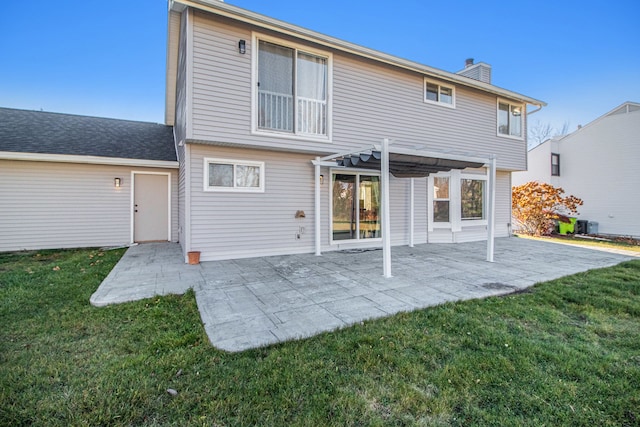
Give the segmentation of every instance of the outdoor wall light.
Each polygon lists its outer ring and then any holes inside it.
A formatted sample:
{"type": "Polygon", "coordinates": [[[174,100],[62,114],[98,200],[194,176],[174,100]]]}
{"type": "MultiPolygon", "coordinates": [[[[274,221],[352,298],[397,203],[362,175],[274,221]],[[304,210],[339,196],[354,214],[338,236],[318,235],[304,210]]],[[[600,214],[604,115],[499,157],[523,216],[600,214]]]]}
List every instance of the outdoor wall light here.
{"type": "Polygon", "coordinates": [[[245,54],[246,52],[246,41],[244,40],[239,40],[238,45],[238,50],[240,54],[245,54]]]}
{"type": "Polygon", "coordinates": [[[115,179],[114,177],[114,184],[115,188],[120,188],[121,186],[121,178],[116,177],[115,179]]]}
{"type": "Polygon", "coordinates": [[[324,179],[324,175],[321,174],[319,179],[321,186],[323,183],[324,179]]]}

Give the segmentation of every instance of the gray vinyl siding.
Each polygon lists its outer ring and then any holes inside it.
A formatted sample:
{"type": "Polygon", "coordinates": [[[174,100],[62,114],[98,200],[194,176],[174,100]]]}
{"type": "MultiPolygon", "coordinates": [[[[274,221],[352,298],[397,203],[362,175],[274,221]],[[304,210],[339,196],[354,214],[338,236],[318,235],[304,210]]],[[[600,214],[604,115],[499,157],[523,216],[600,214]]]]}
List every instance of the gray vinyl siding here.
{"type": "Polygon", "coordinates": [[[131,241],[131,171],[170,172],[172,177],[172,240],[177,240],[178,217],[177,198],[177,170],[98,165],[0,160],[0,251],[34,249],[128,245],[131,241]],[[114,177],[122,178],[122,186],[118,190],[114,186],[114,177]]]}
{"type": "MultiPolygon", "coordinates": [[[[191,144],[191,249],[202,251],[201,260],[210,260],[314,252],[315,244],[314,168],[311,155],[191,144]],[[204,158],[220,158],[236,160],[265,162],[265,193],[204,192],[204,158]],[[305,211],[305,219],[295,219],[295,213],[299,210],[305,211]],[[294,238],[302,227],[301,239],[294,238]]],[[[391,233],[393,245],[405,245],[409,243],[409,180],[391,178],[391,233]]],[[[322,251],[328,251],[367,246],[381,247],[381,241],[339,242],[330,244],[330,168],[320,168],[325,179],[321,187],[321,233],[322,251]]],[[[415,179],[415,244],[426,243],[426,179],[415,179]]]]}
{"type": "Polygon", "coordinates": [[[201,13],[194,13],[193,68],[193,139],[202,142],[240,144],[283,150],[331,153],[380,142],[381,138],[391,138],[404,143],[423,144],[432,149],[458,150],[480,154],[497,154],[499,169],[516,170],[525,168],[526,141],[496,136],[497,96],[461,86],[456,86],[456,109],[423,103],[423,75],[339,52],[326,51],[333,54],[332,117],[332,142],[309,141],[251,133],[251,28],[222,18],[214,18],[201,13]],[[247,54],[238,54],[237,45],[239,39],[247,40],[247,54]]]}
{"type": "MultiPolygon", "coordinates": [[[[201,251],[201,260],[228,259],[283,254],[314,252],[314,193],[312,157],[305,155],[206,146],[191,144],[191,249],[201,251]],[[218,158],[265,162],[265,193],[223,192],[204,191],[204,158],[218,158]],[[305,211],[305,218],[295,219],[297,210],[305,211]],[[295,238],[301,227],[305,229],[299,240],[295,238]]],[[[324,188],[329,188],[325,181],[324,188]]]]}

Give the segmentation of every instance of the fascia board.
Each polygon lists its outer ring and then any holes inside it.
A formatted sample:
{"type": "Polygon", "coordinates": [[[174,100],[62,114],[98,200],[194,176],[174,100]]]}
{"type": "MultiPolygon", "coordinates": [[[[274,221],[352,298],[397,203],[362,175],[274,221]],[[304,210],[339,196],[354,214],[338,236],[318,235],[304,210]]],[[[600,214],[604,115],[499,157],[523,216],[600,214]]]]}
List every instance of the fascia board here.
{"type": "Polygon", "coordinates": [[[118,158],[94,156],[69,155],[38,153],[6,152],[0,152],[0,160],[37,161],[42,162],[68,163],[110,165],[119,166],[165,168],[177,169],[180,164],[176,161],[167,161],[153,160],[118,158]]]}

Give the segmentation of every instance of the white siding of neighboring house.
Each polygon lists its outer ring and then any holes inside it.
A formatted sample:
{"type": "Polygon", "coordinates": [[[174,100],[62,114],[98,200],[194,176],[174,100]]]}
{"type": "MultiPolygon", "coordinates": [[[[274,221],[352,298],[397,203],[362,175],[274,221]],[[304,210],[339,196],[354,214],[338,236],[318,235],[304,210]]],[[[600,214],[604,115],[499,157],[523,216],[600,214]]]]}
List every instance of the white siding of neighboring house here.
{"type": "Polygon", "coordinates": [[[126,245],[131,243],[131,171],[170,172],[172,177],[172,240],[177,241],[177,170],[99,165],[0,160],[0,251],[35,249],[126,245]],[[118,190],[114,186],[114,177],[122,177],[122,185],[118,190]]]}
{"type": "MultiPolygon", "coordinates": [[[[527,171],[513,172],[513,186],[518,186],[533,181],[549,183],[555,186],[559,186],[559,177],[551,175],[551,153],[559,154],[559,143],[557,139],[550,139],[533,148],[528,152],[527,163],[527,171]]],[[[561,162],[563,160],[561,155],[561,162]]]]}
{"type": "Polygon", "coordinates": [[[193,125],[191,137],[199,142],[241,144],[290,151],[332,153],[380,142],[382,138],[391,138],[400,142],[426,145],[429,149],[458,150],[471,153],[497,155],[498,169],[523,170],[525,166],[526,141],[497,136],[497,96],[461,86],[456,86],[456,109],[424,103],[424,88],[422,75],[343,53],[327,51],[333,54],[332,117],[333,137],[330,143],[252,134],[251,125],[251,107],[252,33],[250,27],[222,18],[193,12],[193,125]],[[247,52],[243,55],[238,52],[237,44],[240,39],[246,40],[247,52]]]}
{"type": "Polygon", "coordinates": [[[604,116],[559,140],[551,140],[529,151],[528,161],[529,165],[528,171],[514,173],[513,186],[534,180],[545,182],[564,189],[566,195],[573,195],[582,199],[584,203],[579,209],[578,219],[599,222],[598,233],[605,234],[640,236],[640,198],[638,197],[640,184],[640,169],[637,164],[640,157],[640,110],[625,112],[624,108],[604,116]],[[550,162],[552,152],[560,154],[560,177],[551,177],[550,162]]]}
{"type": "Polygon", "coordinates": [[[638,164],[640,157],[640,111],[634,111],[629,113],[606,116],[569,135],[560,141],[560,184],[567,194],[572,194],[583,199],[584,205],[579,208],[579,219],[599,222],[599,233],[640,236],[640,168],[638,164]]]}

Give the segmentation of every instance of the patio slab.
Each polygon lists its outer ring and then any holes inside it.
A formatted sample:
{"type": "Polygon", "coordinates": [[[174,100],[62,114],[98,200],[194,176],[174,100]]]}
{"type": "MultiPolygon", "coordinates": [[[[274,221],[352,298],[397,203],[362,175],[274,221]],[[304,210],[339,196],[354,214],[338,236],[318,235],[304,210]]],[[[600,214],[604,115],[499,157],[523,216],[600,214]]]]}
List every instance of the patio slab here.
{"type": "Polygon", "coordinates": [[[383,278],[382,250],[325,252],[320,258],[310,254],[205,262],[198,265],[185,265],[178,243],[152,243],[131,247],[92,296],[91,304],[99,306],[148,298],[158,295],[181,294],[190,288],[194,289],[203,324],[210,341],[215,347],[232,352],[310,336],[344,327],[366,320],[454,301],[508,294],[536,283],[595,268],[608,267],[633,258],[629,255],[518,238],[502,238],[495,241],[495,263],[485,262],[486,242],[455,244],[426,244],[413,247],[392,247],[392,278],[383,278]]]}

